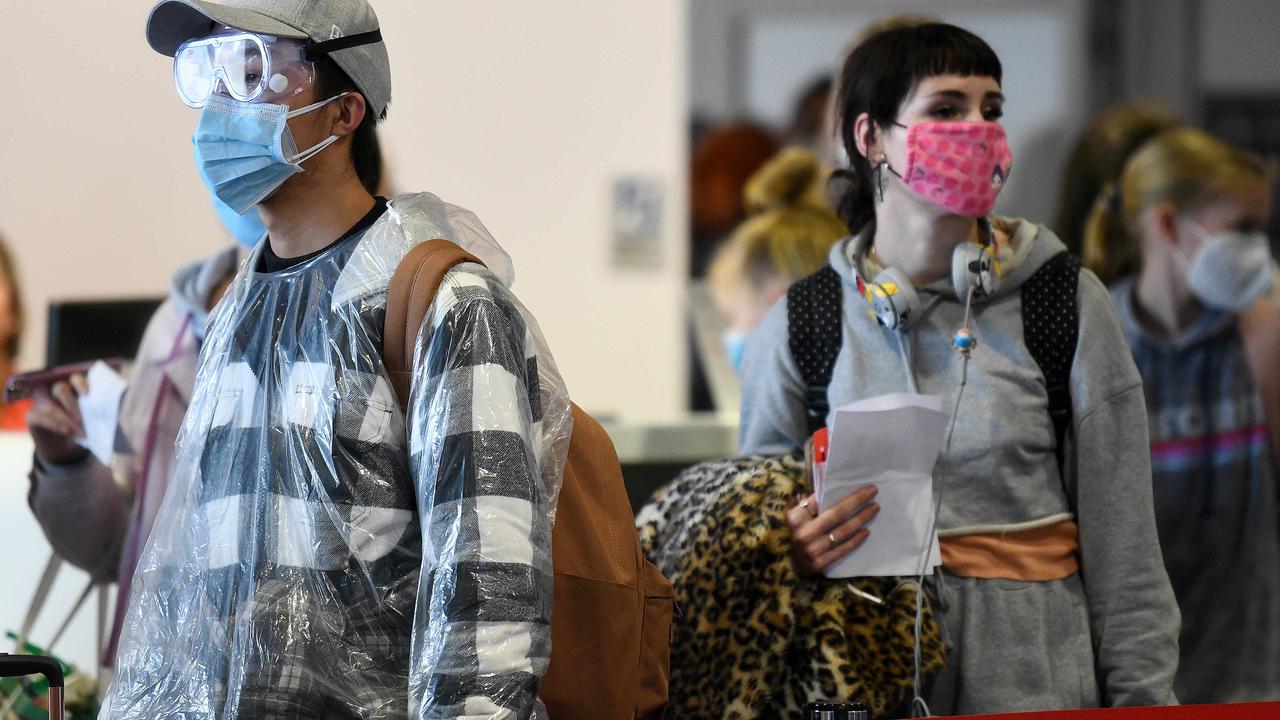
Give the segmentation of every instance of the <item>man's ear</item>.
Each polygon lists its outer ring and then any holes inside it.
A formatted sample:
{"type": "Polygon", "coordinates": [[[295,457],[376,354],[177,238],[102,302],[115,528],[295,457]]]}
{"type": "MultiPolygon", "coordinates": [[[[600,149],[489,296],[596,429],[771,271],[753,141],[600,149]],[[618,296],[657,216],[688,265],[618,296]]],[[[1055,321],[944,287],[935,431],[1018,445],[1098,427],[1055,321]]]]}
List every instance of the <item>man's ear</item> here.
{"type": "Polygon", "coordinates": [[[365,99],[360,92],[349,92],[334,101],[333,104],[337,109],[333,122],[330,134],[341,137],[353,134],[362,122],[368,109],[365,99]]]}
{"type": "Polygon", "coordinates": [[[854,135],[858,152],[867,159],[870,164],[874,166],[883,154],[877,126],[875,122],[870,118],[869,114],[864,112],[859,115],[855,120],[854,135]]]}

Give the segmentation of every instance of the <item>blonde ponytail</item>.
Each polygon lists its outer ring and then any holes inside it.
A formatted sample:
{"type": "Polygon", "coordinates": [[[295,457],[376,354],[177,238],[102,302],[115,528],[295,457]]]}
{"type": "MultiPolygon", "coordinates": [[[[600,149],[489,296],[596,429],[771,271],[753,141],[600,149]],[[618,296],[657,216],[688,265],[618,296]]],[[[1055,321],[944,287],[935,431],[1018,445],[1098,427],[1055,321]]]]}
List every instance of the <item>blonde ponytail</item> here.
{"type": "Polygon", "coordinates": [[[1167,202],[1181,212],[1192,212],[1219,198],[1270,182],[1270,172],[1262,160],[1194,128],[1176,128],[1159,134],[1139,148],[1126,163],[1117,186],[1109,188],[1096,200],[1085,227],[1082,257],[1084,264],[1106,282],[1137,271],[1141,253],[1138,217],[1147,209],[1167,202]]]}
{"type": "Polygon", "coordinates": [[[1109,183],[1095,201],[1085,221],[1081,253],[1083,265],[1090,269],[1105,283],[1137,271],[1139,251],[1137,240],[1130,236],[1121,215],[1122,195],[1116,183],[1109,183]]]}

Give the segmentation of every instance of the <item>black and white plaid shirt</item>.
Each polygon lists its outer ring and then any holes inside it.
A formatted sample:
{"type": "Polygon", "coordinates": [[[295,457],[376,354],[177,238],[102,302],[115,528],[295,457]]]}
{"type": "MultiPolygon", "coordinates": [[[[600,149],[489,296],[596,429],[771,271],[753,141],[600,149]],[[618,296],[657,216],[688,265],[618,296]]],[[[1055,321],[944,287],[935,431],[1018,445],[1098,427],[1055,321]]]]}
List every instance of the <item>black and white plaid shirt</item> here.
{"type": "Polygon", "coordinates": [[[552,497],[563,458],[551,457],[567,437],[567,401],[547,428],[548,370],[539,367],[540,336],[508,289],[487,268],[467,263],[448,273],[421,331],[409,415],[402,413],[381,360],[387,277],[406,249],[405,233],[386,232],[397,215],[295,267],[272,273],[242,273],[213,317],[180,447],[183,463],[139,572],[108,717],[530,717],[540,707],[535,696],[550,655],[552,497]]]}

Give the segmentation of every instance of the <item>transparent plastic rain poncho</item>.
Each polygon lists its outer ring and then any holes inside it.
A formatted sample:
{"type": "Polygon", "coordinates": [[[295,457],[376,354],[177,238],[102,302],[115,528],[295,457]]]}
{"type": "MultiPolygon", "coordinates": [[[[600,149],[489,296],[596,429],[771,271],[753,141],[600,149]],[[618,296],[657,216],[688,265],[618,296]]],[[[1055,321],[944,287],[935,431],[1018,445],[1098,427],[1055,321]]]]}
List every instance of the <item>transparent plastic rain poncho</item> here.
{"type": "Polygon", "coordinates": [[[254,273],[261,247],[248,260],[210,319],[191,405],[178,439],[178,465],[135,577],[105,718],[400,718],[545,716],[534,690],[549,661],[551,600],[550,534],[572,423],[568,396],[536,323],[506,288],[513,278],[510,261],[472,214],[426,194],[398,197],[368,230],[297,266],[272,274],[254,273]],[[410,246],[434,238],[453,239],[493,269],[462,264],[447,276],[419,335],[409,413],[402,413],[381,359],[388,281],[410,246]]]}

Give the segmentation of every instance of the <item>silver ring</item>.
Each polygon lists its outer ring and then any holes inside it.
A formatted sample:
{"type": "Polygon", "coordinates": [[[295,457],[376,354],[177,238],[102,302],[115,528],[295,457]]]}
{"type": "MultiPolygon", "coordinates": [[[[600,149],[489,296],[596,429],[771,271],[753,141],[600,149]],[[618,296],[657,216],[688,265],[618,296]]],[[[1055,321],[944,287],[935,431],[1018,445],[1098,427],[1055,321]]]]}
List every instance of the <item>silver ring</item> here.
{"type": "Polygon", "coordinates": [[[835,538],[834,532],[830,532],[827,537],[830,543],[832,548],[836,547],[841,543],[835,538]]]}
{"type": "Polygon", "coordinates": [[[810,497],[805,497],[799,502],[799,507],[803,509],[808,509],[810,502],[810,497]]]}

